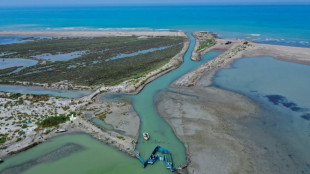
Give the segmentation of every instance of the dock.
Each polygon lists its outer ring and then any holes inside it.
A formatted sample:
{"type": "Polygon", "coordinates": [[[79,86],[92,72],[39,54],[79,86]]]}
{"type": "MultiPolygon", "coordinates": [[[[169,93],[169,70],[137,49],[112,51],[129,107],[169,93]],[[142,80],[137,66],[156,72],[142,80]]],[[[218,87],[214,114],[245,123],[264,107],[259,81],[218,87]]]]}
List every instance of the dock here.
{"type": "Polygon", "coordinates": [[[155,148],[152,152],[149,158],[145,161],[141,157],[139,152],[137,152],[137,156],[139,160],[140,160],[143,165],[144,169],[148,164],[154,164],[157,160],[162,161],[164,161],[168,170],[169,168],[173,173],[176,169],[173,165],[173,161],[171,152],[167,149],[165,149],[158,145],[155,148]],[[163,156],[160,156],[157,152],[164,154],[163,156]]]}

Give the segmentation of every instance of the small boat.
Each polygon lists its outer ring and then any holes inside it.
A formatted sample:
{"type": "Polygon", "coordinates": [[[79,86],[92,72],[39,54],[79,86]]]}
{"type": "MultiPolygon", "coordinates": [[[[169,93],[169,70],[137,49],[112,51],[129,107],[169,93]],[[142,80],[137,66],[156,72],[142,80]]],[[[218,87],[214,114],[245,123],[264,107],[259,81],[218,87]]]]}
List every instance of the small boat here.
{"type": "Polygon", "coordinates": [[[228,41],[224,44],[227,45],[228,45],[232,43],[231,41],[228,41]]]}
{"type": "Polygon", "coordinates": [[[58,129],[54,132],[57,133],[62,133],[68,131],[65,129],[58,129]]]}
{"type": "Polygon", "coordinates": [[[150,138],[148,133],[146,132],[143,133],[143,137],[146,141],[147,140],[150,138]]]}
{"type": "Polygon", "coordinates": [[[0,163],[3,163],[4,161],[4,159],[3,161],[0,157],[0,163]]]}

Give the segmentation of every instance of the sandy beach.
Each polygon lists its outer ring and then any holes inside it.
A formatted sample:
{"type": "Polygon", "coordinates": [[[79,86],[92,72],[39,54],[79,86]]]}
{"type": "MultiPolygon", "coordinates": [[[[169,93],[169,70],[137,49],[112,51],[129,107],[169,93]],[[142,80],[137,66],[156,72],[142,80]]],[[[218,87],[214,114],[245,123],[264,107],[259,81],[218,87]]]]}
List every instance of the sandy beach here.
{"type": "MultiPolygon", "coordinates": [[[[192,60],[199,60],[202,58],[200,56],[211,50],[224,52],[216,58],[202,65],[195,70],[185,75],[174,83],[174,85],[183,86],[191,86],[196,85],[200,80],[200,85],[203,83],[204,86],[212,84],[211,80],[216,71],[220,69],[230,67],[231,63],[237,59],[248,57],[273,57],[280,60],[310,65],[310,48],[283,46],[275,45],[261,44],[248,41],[238,40],[216,39],[216,43],[214,46],[205,49],[200,52],[200,54],[196,54],[196,57],[192,57],[192,60]],[[226,45],[227,40],[231,42],[231,44],[226,45]]],[[[198,34],[192,34],[195,36],[198,34]]]]}
{"type": "Polygon", "coordinates": [[[186,34],[184,32],[170,31],[133,31],[123,32],[103,31],[0,31],[0,36],[40,36],[61,37],[102,37],[123,36],[172,36],[184,36],[185,38],[186,34]]]}

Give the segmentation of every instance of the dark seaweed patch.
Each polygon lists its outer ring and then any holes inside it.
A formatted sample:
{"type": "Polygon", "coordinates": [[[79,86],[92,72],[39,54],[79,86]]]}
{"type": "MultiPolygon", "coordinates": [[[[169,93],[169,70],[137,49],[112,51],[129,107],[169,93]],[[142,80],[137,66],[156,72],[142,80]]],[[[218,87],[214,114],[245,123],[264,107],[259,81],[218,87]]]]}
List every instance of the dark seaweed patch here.
{"type": "Polygon", "coordinates": [[[306,120],[310,120],[310,114],[308,113],[304,114],[301,116],[301,117],[306,120]]]}
{"type": "Polygon", "coordinates": [[[277,105],[284,102],[284,99],[287,99],[285,97],[278,95],[268,95],[264,97],[267,97],[269,101],[273,103],[275,105],[277,105]]]}
{"type": "Polygon", "coordinates": [[[283,96],[279,95],[267,95],[264,97],[267,97],[269,101],[273,103],[275,105],[280,105],[280,104],[285,107],[288,108],[293,111],[298,112],[303,112],[308,110],[309,109],[299,107],[296,103],[292,102],[289,102],[287,98],[283,96]]]}

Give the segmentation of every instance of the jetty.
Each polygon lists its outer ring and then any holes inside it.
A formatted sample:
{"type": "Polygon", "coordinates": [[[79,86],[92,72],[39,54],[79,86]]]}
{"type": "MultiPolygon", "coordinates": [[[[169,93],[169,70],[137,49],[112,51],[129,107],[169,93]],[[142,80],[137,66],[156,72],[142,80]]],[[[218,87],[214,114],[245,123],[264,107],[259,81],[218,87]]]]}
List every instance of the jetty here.
{"type": "Polygon", "coordinates": [[[162,148],[161,146],[157,145],[153,151],[152,152],[149,158],[145,161],[141,157],[139,152],[137,152],[137,157],[141,162],[142,163],[144,168],[149,164],[154,164],[157,160],[162,161],[164,161],[166,164],[167,169],[170,169],[173,173],[176,169],[173,165],[173,161],[171,152],[167,149],[162,148]],[[157,152],[164,154],[163,156],[160,156],[157,152]]]}

